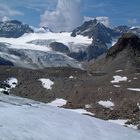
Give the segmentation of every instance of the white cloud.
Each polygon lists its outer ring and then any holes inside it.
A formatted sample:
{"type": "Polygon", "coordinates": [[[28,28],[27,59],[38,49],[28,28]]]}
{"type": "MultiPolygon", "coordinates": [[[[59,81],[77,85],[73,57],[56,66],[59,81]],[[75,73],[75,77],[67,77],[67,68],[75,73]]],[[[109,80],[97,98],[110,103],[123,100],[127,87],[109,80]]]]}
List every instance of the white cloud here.
{"type": "Polygon", "coordinates": [[[81,0],[58,0],[58,2],[55,10],[53,11],[48,11],[47,9],[43,15],[41,15],[41,21],[40,26],[46,26],[50,28],[52,30],[57,32],[62,31],[70,31],[74,29],[75,27],[79,26],[82,22],[82,16],[80,12],[81,4],[81,0]]]}
{"type": "Polygon", "coordinates": [[[6,16],[5,16],[0,20],[4,22],[11,20],[10,19],[10,18],[6,16]]]}
{"type": "Polygon", "coordinates": [[[3,4],[0,4],[0,21],[4,19],[4,17],[8,17],[7,18],[18,15],[22,15],[24,14],[20,12],[11,8],[7,5],[3,4]]]}
{"type": "Polygon", "coordinates": [[[99,22],[103,24],[107,27],[111,26],[110,25],[110,22],[109,17],[104,16],[102,17],[96,17],[96,18],[99,22]]]}
{"type": "Polygon", "coordinates": [[[107,27],[111,26],[110,25],[110,21],[109,17],[103,16],[104,17],[99,17],[93,18],[95,17],[89,17],[85,16],[84,19],[84,21],[88,21],[92,20],[97,19],[97,21],[103,24],[107,27]]]}
{"type": "Polygon", "coordinates": [[[96,18],[92,17],[84,16],[84,18],[83,22],[93,20],[96,18]]]}
{"type": "Polygon", "coordinates": [[[129,19],[128,22],[130,25],[133,25],[137,24],[137,19],[135,18],[131,19],[129,19]]]}

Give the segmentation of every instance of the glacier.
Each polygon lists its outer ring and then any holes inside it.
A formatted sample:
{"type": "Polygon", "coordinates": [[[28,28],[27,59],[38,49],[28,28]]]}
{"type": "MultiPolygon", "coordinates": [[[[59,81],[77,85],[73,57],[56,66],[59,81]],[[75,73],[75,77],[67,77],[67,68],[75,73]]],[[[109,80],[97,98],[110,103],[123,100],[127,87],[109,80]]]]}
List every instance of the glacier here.
{"type": "Polygon", "coordinates": [[[71,33],[64,32],[62,33],[57,33],[47,32],[45,33],[28,33],[18,38],[8,38],[0,37],[0,57],[6,61],[11,62],[16,66],[34,69],[52,67],[71,67],[78,68],[82,69],[81,65],[79,62],[63,53],[56,51],[52,50],[48,45],[52,42],[59,42],[69,47],[70,50],[75,51],[86,48],[90,43],[91,45],[92,40],[86,37],[81,36],[73,37],[72,38],[71,33]]]}

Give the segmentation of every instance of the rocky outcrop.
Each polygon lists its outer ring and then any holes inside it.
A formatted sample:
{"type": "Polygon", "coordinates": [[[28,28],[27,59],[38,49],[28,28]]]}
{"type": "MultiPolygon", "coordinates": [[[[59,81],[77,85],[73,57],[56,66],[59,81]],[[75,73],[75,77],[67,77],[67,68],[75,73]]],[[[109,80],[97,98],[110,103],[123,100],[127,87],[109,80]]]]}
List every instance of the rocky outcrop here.
{"type": "Polygon", "coordinates": [[[140,56],[140,38],[134,34],[130,33],[127,33],[123,35],[113,47],[109,49],[106,57],[109,58],[107,57],[113,56],[113,57],[117,55],[118,53],[124,51],[122,50],[127,49],[129,50],[127,55],[134,56],[140,56]]]}
{"type": "Polygon", "coordinates": [[[53,42],[49,44],[49,46],[52,50],[63,53],[68,54],[70,53],[70,51],[68,47],[62,43],[58,42],[53,42]]]}

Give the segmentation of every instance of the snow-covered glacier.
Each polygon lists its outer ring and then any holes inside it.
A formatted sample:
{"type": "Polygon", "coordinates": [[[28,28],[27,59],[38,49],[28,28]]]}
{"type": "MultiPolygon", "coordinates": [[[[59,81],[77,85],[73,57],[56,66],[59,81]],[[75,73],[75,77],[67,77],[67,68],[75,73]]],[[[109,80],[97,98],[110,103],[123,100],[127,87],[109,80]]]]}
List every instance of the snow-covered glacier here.
{"type": "Polygon", "coordinates": [[[55,67],[69,67],[82,68],[80,64],[75,60],[63,53],[56,51],[52,50],[52,48],[48,46],[50,43],[55,42],[59,42],[69,47],[70,50],[74,50],[77,51],[76,49],[82,47],[80,48],[87,47],[90,43],[91,45],[92,40],[82,36],[72,37],[71,37],[70,33],[57,33],[48,32],[44,33],[31,33],[25,34],[22,36],[18,38],[3,38],[5,37],[0,38],[0,58],[5,59],[3,60],[9,61],[13,63],[13,65],[18,66],[29,68],[34,68],[34,69],[38,68],[55,67]],[[78,46],[77,48],[75,47],[78,46]]]}
{"type": "Polygon", "coordinates": [[[0,139],[3,140],[110,140],[139,140],[140,138],[140,134],[139,132],[129,128],[126,128],[122,126],[101,120],[89,116],[85,116],[65,109],[54,107],[49,105],[34,101],[13,96],[8,96],[1,94],[0,95],[0,139]]]}

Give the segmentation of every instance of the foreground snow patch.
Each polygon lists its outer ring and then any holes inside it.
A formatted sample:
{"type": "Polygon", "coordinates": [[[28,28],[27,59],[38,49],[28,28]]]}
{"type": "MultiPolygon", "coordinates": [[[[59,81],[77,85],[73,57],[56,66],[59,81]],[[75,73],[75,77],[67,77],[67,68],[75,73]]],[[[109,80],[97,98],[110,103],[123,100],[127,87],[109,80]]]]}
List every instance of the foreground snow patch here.
{"type": "Polygon", "coordinates": [[[54,85],[54,82],[49,79],[41,78],[43,79],[40,79],[38,80],[42,82],[42,86],[47,89],[50,90],[51,90],[53,85],[54,85]]]}
{"type": "Polygon", "coordinates": [[[98,104],[106,108],[110,108],[114,106],[114,103],[110,101],[99,101],[98,104]]]}
{"type": "MultiPolygon", "coordinates": [[[[67,101],[63,99],[57,99],[53,101],[52,102],[47,104],[48,105],[57,107],[61,107],[67,104],[67,101]]],[[[92,113],[87,111],[88,110],[82,109],[69,109],[67,110],[71,111],[81,114],[85,114],[94,116],[95,114],[92,113]]]]}
{"type": "Polygon", "coordinates": [[[111,81],[111,83],[118,83],[123,81],[127,81],[127,77],[123,77],[116,75],[118,76],[113,76],[114,80],[111,81]]]}
{"type": "Polygon", "coordinates": [[[22,98],[10,96],[0,95],[0,139],[5,140],[139,140],[140,138],[140,133],[124,127],[111,123],[91,117],[82,115],[63,109],[62,109],[55,107],[49,106],[45,104],[28,100],[22,98]]]}
{"type": "Polygon", "coordinates": [[[140,88],[127,88],[128,90],[140,92],[140,88]]]}
{"type": "Polygon", "coordinates": [[[107,120],[110,122],[121,125],[126,125],[124,124],[128,121],[127,120],[123,120],[119,119],[117,120],[107,120]]]}
{"type": "Polygon", "coordinates": [[[50,103],[48,103],[48,105],[57,107],[61,107],[67,104],[67,101],[63,99],[57,99],[55,100],[50,103]]]}

